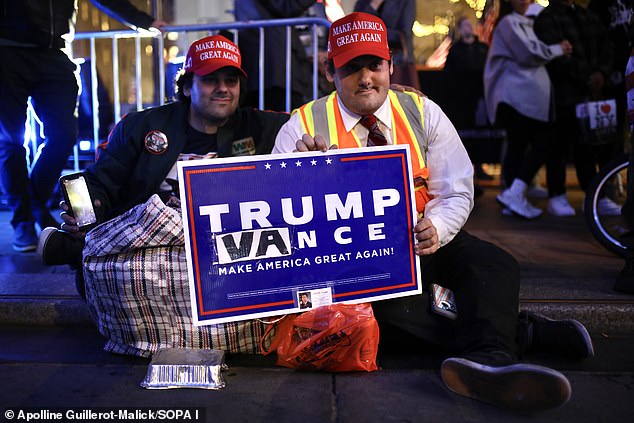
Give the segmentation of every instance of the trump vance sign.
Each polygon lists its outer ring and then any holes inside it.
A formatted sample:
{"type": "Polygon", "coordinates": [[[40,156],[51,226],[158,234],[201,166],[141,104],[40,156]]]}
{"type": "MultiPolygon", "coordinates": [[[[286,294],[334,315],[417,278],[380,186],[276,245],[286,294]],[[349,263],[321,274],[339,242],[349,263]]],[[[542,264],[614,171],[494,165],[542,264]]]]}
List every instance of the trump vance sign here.
{"type": "Polygon", "coordinates": [[[419,262],[413,251],[414,242],[413,229],[416,217],[408,146],[387,146],[361,149],[332,150],[326,153],[300,153],[179,162],[178,167],[193,315],[195,324],[202,325],[277,315],[338,302],[358,303],[421,293],[419,262]]]}

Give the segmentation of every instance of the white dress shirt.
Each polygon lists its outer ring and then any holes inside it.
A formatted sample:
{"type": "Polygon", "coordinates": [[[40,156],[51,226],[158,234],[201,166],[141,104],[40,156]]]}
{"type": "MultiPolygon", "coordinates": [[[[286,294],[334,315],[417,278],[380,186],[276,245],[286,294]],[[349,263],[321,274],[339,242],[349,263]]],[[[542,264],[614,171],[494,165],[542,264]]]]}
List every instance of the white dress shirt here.
{"type": "MultiPolygon", "coordinates": [[[[463,227],[473,207],[473,169],[471,161],[453,125],[438,105],[427,98],[423,98],[424,131],[428,144],[426,163],[429,170],[428,191],[434,198],[426,205],[424,216],[430,218],[436,228],[441,247],[453,239],[456,233],[463,227]]],[[[286,124],[282,126],[276,138],[273,154],[294,152],[297,143],[305,133],[298,113],[294,113],[286,124]]],[[[347,131],[353,130],[363,146],[367,145],[368,130],[359,123],[361,116],[348,110],[337,95],[344,125],[347,131]]],[[[383,104],[374,114],[377,118],[381,129],[385,134],[388,144],[392,144],[392,121],[389,95],[383,104]]],[[[322,135],[327,139],[327,133],[322,135]]]]}

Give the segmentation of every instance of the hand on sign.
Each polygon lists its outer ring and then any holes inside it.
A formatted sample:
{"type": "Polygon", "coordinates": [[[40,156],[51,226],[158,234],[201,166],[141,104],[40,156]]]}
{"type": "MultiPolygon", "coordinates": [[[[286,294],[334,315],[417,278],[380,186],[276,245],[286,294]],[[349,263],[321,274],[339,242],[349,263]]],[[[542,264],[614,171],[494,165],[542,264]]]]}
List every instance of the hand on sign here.
{"type": "Polygon", "coordinates": [[[428,218],[423,218],[418,220],[418,221],[414,228],[415,238],[418,242],[415,246],[415,252],[418,256],[433,254],[439,249],[439,240],[437,231],[431,220],[428,218]]]}
{"type": "Polygon", "coordinates": [[[338,147],[334,144],[329,147],[324,137],[320,135],[313,137],[307,134],[303,134],[302,139],[296,142],[296,149],[293,151],[301,152],[316,151],[320,151],[325,152],[329,149],[335,149],[338,147]]]}

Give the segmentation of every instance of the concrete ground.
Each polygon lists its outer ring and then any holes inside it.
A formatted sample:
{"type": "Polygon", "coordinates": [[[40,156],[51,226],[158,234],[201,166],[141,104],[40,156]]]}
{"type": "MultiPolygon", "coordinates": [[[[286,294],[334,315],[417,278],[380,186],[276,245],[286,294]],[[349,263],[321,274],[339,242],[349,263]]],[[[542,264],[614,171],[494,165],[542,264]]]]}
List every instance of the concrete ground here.
{"type": "MultiPolygon", "coordinates": [[[[624,261],[605,250],[592,238],[581,215],[570,218],[558,218],[546,215],[532,221],[502,215],[494,197],[500,189],[492,182],[478,201],[466,228],[470,232],[504,247],[518,259],[521,269],[521,308],[539,311],[554,317],[576,318],[586,324],[594,339],[596,357],[579,362],[570,362],[558,357],[532,356],[526,359],[561,370],[571,381],[574,396],[564,407],[530,416],[516,414],[452,394],[443,386],[438,370],[443,357],[426,346],[402,336],[383,337],[379,358],[380,370],[372,373],[331,374],[298,372],[276,366],[274,357],[228,356],[229,371],[224,372],[226,388],[215,391],[190,389],[150,390],[139,387],[148,369],[149,360],[108,354],[102,350],[104,340],[92,324],[84,304],[75,293],[71,271],[63,266],[43,267],[32,254],[16,254],[11,249],[11,231],[8,225],[8,213],[0,212],[0,402],[5,421],[9,421],[5,410],[15,411],[21,408],[47,409],[55,407],[199,407],[208,422],[361,422],[520,422],[527,421],[548,422],[573,421],[582,422],[629,421],[634,410],[634,296],[612,291],[613,282],[624,261]]],[[[583,195],[576,189],[570,189],[571,203],[579,212],[583,195]]],[[[545,200],[534,200],[535,204],[545,208],[545,200]]]]}

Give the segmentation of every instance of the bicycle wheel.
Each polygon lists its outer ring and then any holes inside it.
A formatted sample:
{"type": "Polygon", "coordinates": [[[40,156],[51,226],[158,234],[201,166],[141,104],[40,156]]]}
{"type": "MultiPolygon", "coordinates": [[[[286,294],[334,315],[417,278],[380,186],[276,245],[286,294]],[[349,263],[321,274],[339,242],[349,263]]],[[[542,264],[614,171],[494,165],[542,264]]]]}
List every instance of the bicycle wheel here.
{"type": "Polygon", "coordinates": [[[584,203],[584,215],[589,228],[592,234],[606,249],[615,254],[624,257],[625,253],[625,247],[620,237],[630,229],[620,214],[606,213],[601,206],[600,201],[612,201],[622,207],[627,196],[627,173],[629,162],[628,154],[623,154],[605,165],[593,179],[588,189],[584,203]]]}

